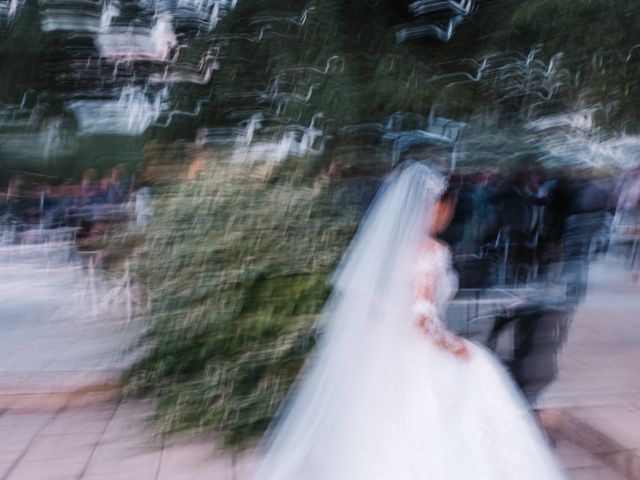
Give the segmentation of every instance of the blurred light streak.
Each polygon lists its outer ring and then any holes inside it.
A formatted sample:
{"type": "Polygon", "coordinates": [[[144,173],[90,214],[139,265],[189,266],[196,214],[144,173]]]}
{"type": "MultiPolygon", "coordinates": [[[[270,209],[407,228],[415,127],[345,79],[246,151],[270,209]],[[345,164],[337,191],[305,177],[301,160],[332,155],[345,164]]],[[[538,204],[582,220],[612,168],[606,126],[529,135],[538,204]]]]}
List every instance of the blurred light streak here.
{"type": "Polygon", "coordinates": [[[396,41],[401,42],[411,39],[427,37],[434,37],[444,42],[450,41],[455,33],[456,28],[470,17],[477,7],[478,2],[475,0],[420,0],[412,2],[409,6],[409,9],[416,18],[416,22],[401,26],[396,31],[396,41]]]}

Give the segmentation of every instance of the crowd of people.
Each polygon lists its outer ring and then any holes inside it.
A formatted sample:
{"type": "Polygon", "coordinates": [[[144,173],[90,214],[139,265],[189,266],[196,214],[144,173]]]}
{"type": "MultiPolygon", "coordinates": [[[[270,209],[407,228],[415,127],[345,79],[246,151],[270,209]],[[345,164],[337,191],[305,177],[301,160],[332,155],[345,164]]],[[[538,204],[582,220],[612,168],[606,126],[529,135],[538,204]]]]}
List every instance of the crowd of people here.
{"type": "MultiPolygon", "coordinates": [[[[550,284],[565,290],[561,302],[552,303],[546,298],[524,298],[516,309],[494,312],[493,326],[485,340],[492,349],[505,329],[514,327],[512,356],[507,360],[514,376],[532,402],[555,375],[555,356],[564,340],[575,308],[585,297],[590,261],[612,247],[626,249],[626,258],[636,278],[636,247],[640,232],[640,168],[618,175],[590,170],[545,169],[534,157],[522,159],[518,167],[506,173],[494,171],[478,171],[464,175],[454,175],[450,180],[457,198],[453,221],[441,236],[452,248],[455,267],[459,274],[461,291],[545,289],[550,284]]],[[[15,176],[0,195],[0,228],[2,243],[24,243],[30,232],[69,231],[79,250],[96,250],[104,236],[114,227],[134,225],[142,232],[151,213],[149,188],[135,183],[123,165],[115,167],[100,179],[94,169],[86,171],[80,180],[60,183],[29,181],[27,176],[15,176]]]]}
{"type": "Polygon", "coordinates": [[[133,214],[135,222],[143,225],[148,207],[148,188],[135,185],[133,177],[129,175],[124,165],[118,165],[100,179],[94,169],[88,169],[78,183],[71,180],[56,184],[52,182],[34,181],[26,175],[17,175],[12,178],[4,192],[0,193],[0,221],[3,232],[3,243],[23,243],[34,232],[47,232],[64,230],[69,232],[80,249],[97,242],[105,235],[109,228],[130,220],[133,214]]]}
{"type": "Polygon", "coordinates": [[[640,169],[618,175],[586,169],[550,171],[530,157],[523,160],[518,167],[507,174],[479,172],[452,178],[457,190],[458,200],[453,222],[442,237],[453,248],[455,265],[460,277],[460,288],[483,291],[506,290],[522,296],[517,308],[494,312],[493,326],[485,340],[491,348],[495,348],[500,335],[511,328],[513,349],[506,361],[514,377],[530,400],[534,401],[556,374],[556,354],[567,337],[570,323],[576,307],[586,296],[590,262],[613,247],[622,250],[630,268],[635,271],[638,224],[640,217],[640,169]],[[560,296],[540,295],[551,286],[562,292],[560,296]],[[532,298],[527,297],[529,291],[535,292],[532,298]]]}
{"type": "MultiPolygon", "coordinates": [[[[625,227],[630,234],[626,240],[627,246],[633,245],[633,228],[640,219],[640,169],[627,172],[622,177],[586,170],[569,171],[565,169],[552,172],[542,167],[533,157],[522,159],[519,167],[508,173],[482,171],[452,177],[458,193],[456,214],[450,228],[442,235],[454,250],[463,288],[484,288],[494,286],[520,286],[536,281],[557,281],[560,277],[567,283],[572,300],[577,301],[584,297],[589,260],[609,247],[612,226],[625,227]]],[[[20,232],[36,229],[74,228],[78,242],[102,235],[109,225],[123,220],[133,212],[135,223],[144,226],[149,215],[149,188],[136,184],[124,165],[117,165],[101,178],[94,169],[87,170],[79,181],[70,180],[60,183],[29,181],[25,175],[14,176],[0,195],[0,222],[5,227],[11,225],[17,236],[8,240],[19,241],[20,232]]],[[[629,257],[635,269],[635,251],[629,257]]]]}
{"type": "MultiPolygon", "coordinates": [[[[456,252],[460,267],[466,273],[462,279],[470,288],[492,286],[521,286],[536,281],[552,281],[561,276],[571,284],[571,293],[577,301],[584,296],[584,275],[577,275],[578,264],[586,263],[596,255],[606,251],[609,245],[611,228],[618,209],[618,198],[624,198],[621,193],[629,190],[628,184],[633,172],[622,179],[588,170],[571,172],[563,171],[555,174],[534,163],[525,163],[508,175],[481,172],[458,178],[458,205],[455,219],[445,236],[456,252]]],[[[628,208],[637,212],[640,204],[629,202],[628,208]]]]}

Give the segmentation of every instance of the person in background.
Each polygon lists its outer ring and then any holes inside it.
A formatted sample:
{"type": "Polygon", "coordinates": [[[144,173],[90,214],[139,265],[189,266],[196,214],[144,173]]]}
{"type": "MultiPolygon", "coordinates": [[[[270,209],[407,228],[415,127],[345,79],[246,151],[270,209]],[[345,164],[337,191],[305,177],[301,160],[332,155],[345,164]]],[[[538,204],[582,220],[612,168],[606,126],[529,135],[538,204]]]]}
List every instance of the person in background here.
{"type": "Polygon", "coordinates": [[[130,186],[125,179],[126,172],[126,168],[122,163],[112,169],[108,181],[106,198],[106,202],[111,204],[122,203],[126,200],[130,192],[130,186]]]}
{"type": "Polygon", "coordinates": [[[626,174],[621,186],[615,213],[615,222],[617,229],[621,231],[626,239],[625,243],[630,247],[630,255],[629,266],[631,270],[631,280],[637,284],[640,279],[640,272],[637,267],[638,261],[638,251],[639,243],[636,239],[640,231],[640,168],[636,168],[626,174]]]}

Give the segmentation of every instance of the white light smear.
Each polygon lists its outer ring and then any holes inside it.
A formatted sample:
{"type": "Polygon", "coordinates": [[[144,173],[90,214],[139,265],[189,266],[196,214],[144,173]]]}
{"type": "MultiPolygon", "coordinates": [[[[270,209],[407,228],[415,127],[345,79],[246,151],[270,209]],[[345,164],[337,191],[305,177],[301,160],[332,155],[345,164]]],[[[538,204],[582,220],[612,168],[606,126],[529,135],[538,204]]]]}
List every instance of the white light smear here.
{"type": "Polygon", "coordinates": [[[433,112],[428,118],[421,115],[398,112],[391,115],[384,124],[382,123],[351,125],[340,129],[340,135],[347,137],[361,134],[377,136],[390,146],[391,154],[391,163],[396,165],[401,159],[403,154],[413,147],[422,146],[445,146],[453,148],[468,124],[437,116],[433,112]]]}
{"type": "Polygon", "coordinates": [[[224,145],[232,150],[232,161],[238,163],[278,163],[292,156],[301,157],[319,155],[324,152],[326,140],[324,131],[316,126],[324,114],[320,113],[313,116],[308,126],[300,125],[292,125],[273,127],[266,127],[263,114],[257,113],[242,125],[231,128],[203,128],[199,130],[196,139],[196,145],[224,145]]]}
{"type": "Polygon", "coordinates": [[[316,10],[316,6],[308,5],[299,16],[293,17],[288,17],[280,15],[266,16],[256,16],[251,20],[251,24],[256,25],[271,25],[278,24],[295,26],[300,28],[304,26],[308,18],[309,14],[316,10]]]}
{"type": "Polygon", "coordinates": [[[420,0],[412,2],[409,6],[409,9],[416,19],[414,23],[399,27],[396,32],[396,41],[401,42],[414,38],[434,37],[444,42],[450,41],[454,34],[457,27],[469,18],[477,6],[477,0],[420,0]],[[446,20],[442,19],[444,16],[446,20]]]}
{"type": "Polygon", "coordinates": [[[595,109],[588,109],[582,111],[545,116],[529,122],[528,127],[537,130],[542,131],[555,128],[567,128],[571,130],[585,131],[586,132],[595,129],[595,124],[593,116],[595,112],[595,109]]]}
{"type": "Polygon", "coordinates": [[[58,118],[53,118],[42,125],[37,131],[19,132],[8,132],[0,133],[0,150],[3,156],[12,160],[19,160],[25,162],[30,162],[34,159],[38,159],[38,161],[46,161],[57,156],[71,154],[77,150],[78,145],[74,138],[70,136],[68,130],[64,128],[62,119],[58,118]]]}
{"type": "Polygon", "coordinates": [[[109,26],[100,30],[94,40],[100,56],[105,58],[129,61],[140,60],[149,60],[163,62],[168,60],[171,53],[179,45],[173,28],[171,16],[165,13],[158,15],[152,28],[136,27],[123,27],[109,26]]]}
{"type": "Polygon", "coordinates": [[[39,12],[43,31],[63,31],[75,36],[87,36],[93,39],[94,47],[77,48],[73,59],[56,74],[58,82],[75,85],[75,92],[66,98],[67,107],[76,117],[79,133],[83,135],[100,134],[116,134],[139,135],[151,125],[168,127],[173,119],[180,116],[197,117],[202,107],[211,98],[198,98],[194,104],[182,108],[170,107],[170,86],[179,83],[190,83],[196,85],[208,85],[219,66],[220,48],[218,38],[198,43],[197,50],[191,49],[188,55],[180,56],[184,48],[193,44],[190,34],[205,40],[211,30],[236,6],[237,0],[137,0],[133,2],[118,0],[39,0],[39,12]]]}
{"type": "Polygon", "coordinates": [[[284,128],[262,130],[261,116],[257,115],[250,119],[244,131],[236,137],[232,158],[234,162],[243,163],[261,162],[270,163],[278,163],[290,156],[301,157],[311,155],[319,155],[324,151],[325,141],[323,131],[315,126],[317,120],[322,117],[322,112],[314,115],[308,127],[299,125],[289,125],[284,128]]]}
{"type": "Polygon", "coordinates": [[[529,123],[528,127],[535,133],[535,137],[545,149],[549,157],[549,161],[566,165],[574,165],[592,167],[611,167],[625,169],[633,168],[640,163],[640,136],[624,134],[620,135],[609,135],[603,132],[596,124],[594,117],[597,110],[592,108],[574,112],[543,117],[529,123]]]}
{"type": "Polygon", "coordinates": [[[103,26],[103,11],[110,8],[110,4],[103,6],[103,2],[99,0],[40,0],[41,28],[44,32],[61,31],[65,31],[77,33],[85,33],[98,32],[103,26]]]}
{"type": "Polygon", "coordinates": [[[213,72],[220,69],[220,65],[217,59],[219,52],[219,48],[213,48],[206,52],[203,56],[198,64],[193,67],[182,62],[177,66],[167,66],[162,73],[152,73],[149,77],[150,84],[173,83],[192,83],[202,85],[208,84],[212,78],[213,72]]]}
{"type": "Polygon", "coordinates": [[[150,94],[140,87],[128,86],[122,89],[118,98],[114,100],[79,100],[70,102],[67,107],[74,112],[77,120],[80,135],[100,134],[141,135],[153,123],[158,119],[166,107],[167,91],[164,89],[155,94],[150,94]]]}
{"type": "Polygon", "coordinates": [[[0,23],[11,22],[15,17],[19,9],[24,4],[24,0],[5,0],[0,3],[0,23]]]}
{"type": "MultiPolygon", "coordinates": [[[[111,1],[93,0],[40,0],[41,12],[41,27],[44,32],[57,31],[66,31],[76,33],[97,33],[112,25],[120,15],[120,2],[116,0],[111,1]]],[[[139,0],[136,5],[149,15],[157,15],[168,14],[178,19],[181,23],[195,24],[209,31],[215,28],[221,19],[229,13],[236,6],[237,0],[139,0]]],[[[24,0],[11,0],[11,3],[22,2],[24,0]]],[[[119,27],[126,28],[128,23],[119,27]]]]}
{"type": "MultiPolygon", "coordinates": [[[[571,73],[562,66],[563,53],[559,52],[551,57],[548,61],[540,57],[541,47],[535,46],[527,54],[517,53],[504,53],[498,52],[487,55],[480,59],[467,59],[456,63],[456,65],[464,66],[465,70],[433,76],[429,81],[441,83],[447,82],[443,88],[449,88],[458,84],[471,83],[478,83],[485,84],[488,90],[501,92],[498,102],[516,98],[528,98],[526,104],[532,108],[530,114],[534,113],[535,107],[553,99],[557,94],[559,89],[571,82],[571,73]]],[[[452,68],[445,64],[440,64],[443,69],[452,68]]]]}
{"type": "Polygon", "coordinates": [[[4,104],[0,103],[0,128],[17,129],[36,129],[40,124],[43,116],[44,110],[43,106],[37,105],[32,108],[28,108],[23,104],[18,105],[10,104],[4,104]]]}
{"type": "Polygon", "coordinates": [[[238,0],[138,0],[138,4],[149,11],[159,13],[168,13],[179,19],[181,23],[186,23],[197,24],[198,26],[207,30],[213,30],[218,24],[229,12],[235,8],[238,0]]]}

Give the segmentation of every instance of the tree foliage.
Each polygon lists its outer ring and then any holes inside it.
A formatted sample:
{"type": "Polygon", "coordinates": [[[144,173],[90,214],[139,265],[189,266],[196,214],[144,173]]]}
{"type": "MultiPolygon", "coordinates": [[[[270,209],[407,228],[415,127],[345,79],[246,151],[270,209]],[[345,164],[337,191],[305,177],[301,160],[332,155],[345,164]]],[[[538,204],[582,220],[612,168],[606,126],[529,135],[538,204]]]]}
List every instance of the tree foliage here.
{"type": "Polygon", "coordinates": [[[151,394],[158,400],[156,414],[161,431],[173,431],[191,427],[210,428],[223,435],[228,444],[241,444],[261,431],[273,415],[314,342],[314,322],[328,292],[327,279],[353,231],[362,207],[355,201],[345,208],[345,194],[354,195],[353,188],[344,193],[314,190],[300,170],[289,166],[270,171],[263,166],[216,164],[210,166],[196,179],[168,189],[157,200],[147,250],[140,266],[140,274],[151,290],[150,329],[140,343],[146,354],[131,371],[127,389],[130,393],[151,394]]]}

